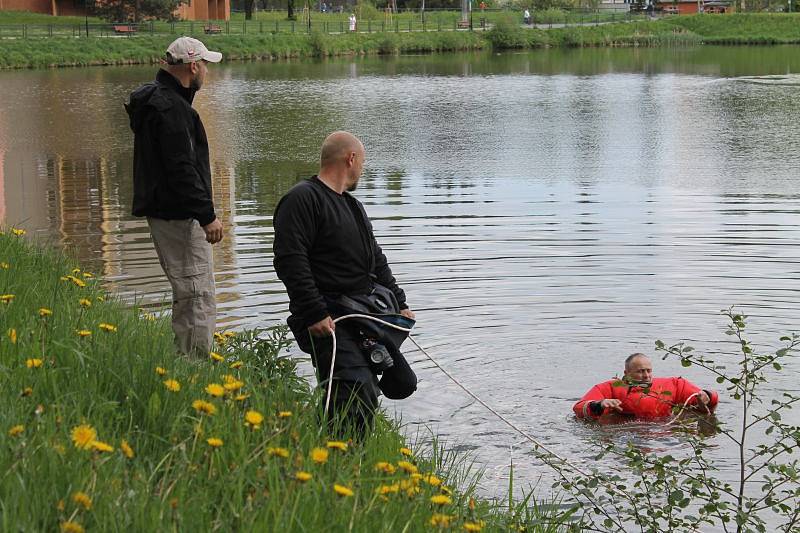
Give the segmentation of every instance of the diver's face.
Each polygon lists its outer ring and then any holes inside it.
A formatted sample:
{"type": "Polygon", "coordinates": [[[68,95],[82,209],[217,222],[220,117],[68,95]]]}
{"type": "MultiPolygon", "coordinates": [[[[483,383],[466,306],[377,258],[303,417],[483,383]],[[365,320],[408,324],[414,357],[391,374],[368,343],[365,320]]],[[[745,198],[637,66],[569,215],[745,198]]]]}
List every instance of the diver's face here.
{"type": "Polygon", "coordinates": [[[636,357],[628,364],[625,370],[625,377],[630,381],[640,383],[652,383],[652,363],[648,357],[636,357]]]}

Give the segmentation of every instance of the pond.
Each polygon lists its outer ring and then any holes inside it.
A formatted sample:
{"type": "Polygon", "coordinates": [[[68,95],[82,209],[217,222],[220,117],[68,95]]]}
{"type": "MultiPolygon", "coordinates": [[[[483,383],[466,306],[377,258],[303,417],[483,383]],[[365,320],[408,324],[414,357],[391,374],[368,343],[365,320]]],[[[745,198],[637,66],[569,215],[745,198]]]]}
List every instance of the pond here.
{"type": "MultiPolygon", "coordinates": [[[[749,316],[754,342],[774,349],[780,336],[800,326],[800,129],[800,49],[793,47],[555,50],[501,55],[486,53],[274,63],[225,63],[215,68],[195,102],[209,133],[217,210],[226,228],[225,240],[214,248],[221,328],[265,327],[283,322],[287,314],[287,296],[271,265],[272,213],[279,197],[299,180],[315,173],[319,145],[328,132],[343,128],[359,135],[368,149],[366,172],[357,194],[373,219],[376,233],[417,316],[416,339],[465,386],[532,435],[575,461],[591,462],[596,439],[637,440],[662,449],[682,448],[680,435],[633,428],[600,429],[575,422],[570,407],[589,387],[622,371],[624,357],[637,350],[653,354],[654,340],[687,341],[698,349],[730,363],[737,347],[726,334],[720,310],[735,305],[749,316]]],[[[131,89],[153,77],[153,67],[0,72],[0,218],[70,251],[124,297],[158,308],[168,289],[143,221],[131,216],[132,137],[122,105],[131,89]]],[[[514,458],[516,484],[547,486],[551,474],[531,456],[527,442],[457,388],[424,355],[408,347],[407,354],[421,379],[418,392],[406,402],[383,401],[385,408],[402,419],[409,434],[427,440],[432,429],[450,446],[471,451],[486,471],[481,487],[488,495],[506,492],[509,461],[514,458]]],[[[700,370],[655,357],[656,375],[682,375],[710,389],[714,379],[700,370]]],[[[795,362],[765,385],[768,397],[798,389],[800,366],[795,362]]],[[[735,406],[726,398],[717,413],[725,424],[736,421],[735,406]]],[[[726,468],[734,451],[718,436],[716,453],[726,468]]]]}

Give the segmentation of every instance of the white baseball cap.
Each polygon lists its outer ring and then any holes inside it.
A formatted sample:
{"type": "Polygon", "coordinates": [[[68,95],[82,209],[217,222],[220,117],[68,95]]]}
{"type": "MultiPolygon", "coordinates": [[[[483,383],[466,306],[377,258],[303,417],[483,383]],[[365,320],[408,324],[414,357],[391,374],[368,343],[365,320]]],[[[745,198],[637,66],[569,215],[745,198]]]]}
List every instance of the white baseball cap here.
{"type": "Polygon", "coordinates": [[[222,53],[214,51],[209,51],[205,45],[200,41],[190,37],[183,36],[178,38],[170,44],[166,52],[166,56],[168,64],[174,64],[189,63],[203,60],[215,63],[220,62],[222,58],[222,53]]]}

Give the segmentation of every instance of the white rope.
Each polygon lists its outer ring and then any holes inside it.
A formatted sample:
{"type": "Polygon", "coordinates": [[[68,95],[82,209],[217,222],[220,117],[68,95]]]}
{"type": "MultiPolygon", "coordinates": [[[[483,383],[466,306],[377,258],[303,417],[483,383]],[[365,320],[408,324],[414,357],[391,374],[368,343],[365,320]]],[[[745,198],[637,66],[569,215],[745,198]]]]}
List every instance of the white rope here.
{"type": "MultiPolygon", "coordinates": [[[[665,424],[667,426],[674,424],[678,421],[681,415],[688,405],[691,399],[695,397],[699,397],[700,393],[696,392],[689,396],[680,408],[678,412],[673,419],[665,424]]],[[[711,414],[710,410],[706,404],[702,404],[706,411],[706,414],[711,414]]]]}
{"type": "MultiPolygon", "coordinates": [[[[560,456],[521,429],[486,403],[461,383],[449,372],[436,361],[410,334],[410,328],[404,328],[369,315],[359,314],[349,314],[333,319],[334,324],[342,320],[354,318],[361,318],[373,321],[397,330],[409,333],[409,340],[441,371],[467,394],[511,428],[536,446],[582,475],[586,476],[590,475],[560,456]]],[[[325,416],[328,412],[332,387],[333,373],[336,355],[336,336],[335,329],[332,333],[333,341],[331,367],[329,375],[325,407],[325,416]]]]}

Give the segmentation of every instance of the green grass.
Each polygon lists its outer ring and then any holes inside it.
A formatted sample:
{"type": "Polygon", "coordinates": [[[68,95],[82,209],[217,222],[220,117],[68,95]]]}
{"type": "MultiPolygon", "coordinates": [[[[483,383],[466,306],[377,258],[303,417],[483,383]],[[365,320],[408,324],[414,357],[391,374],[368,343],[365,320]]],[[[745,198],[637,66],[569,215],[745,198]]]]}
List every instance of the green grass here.
{"type": "MultiPolygon", "coordinates": [[[[84,17],[70,16],[53,16],[45,14],[25,11],[3,10],[0,13],[0,25],[7,24],[82,24],[86,21],[84,17]]],[[[89,17],[89,23],[99,23],[103,21],[94,17],[89,17]]]]}
{"type": "MultiPolygon", "coordinates": [[[[39,68],[43,67],[126,64],[153,64],[159,62],[166,47],[178,33],[194,35],[204,40],[208,46],[222,51],[226,60],[275,59],[354,55],[409,53],[426,53],[465,50],[558,47],[631,46],[667,46],[709,44],[761,44],[800,43],[800,14],[762,14],[678,16],[656,21],[637,21],[609,24],[530,29],[521,27],[514,18],[496,18],[490,31],[449,31],[448,22],[440,26],[444,31],[407,31],[403,29],[402,15],[395,18],[396,26],[375,24],[366,28],[362,24],[360,33],[325,33],[338,31],[335,23],[314,22],[310,35],[300,21],[293,24],[278,18],[278,13],[259,13],[265,20],[235,21],[223,25],[224,34],[205,36],[202,22],[183,22],[173,27],[163,22],[153,23],[151,35],[149,25],[143,25],[138,35],[112,38],[97,37],[83,38],[79,26],[66,27],[66,36],[49,38],[30,38],[36,35],[49,35],[48,25],[28,28],[27,38],[0,39],[0,68],[39,68]]],[[[110,31],[108,24],[94,28],[93,33],[110,31]]],[[[425,29],[435,30],[440,27],[429,19],[425,29]]],[[[0,28],[0,37],[13,30],[0,28]]]]}
{"type": "MultiPolygon", "coordinates": [[[[488,45],[478,33],[464,32],[429,32],[409,34],[391,34],[387,33],[331,35],[315,34],[285,34],[225,35],[207,36],[202,39],[211,48],[222,52],[226,60],[259,59],[280,59],[296,57],[314,57],[334,55],[372,54],[402,52],[434,52],[479,49],[488,45]]],[[[141,35],[135,37],[113,38],[99,38],[17,39],[0,41],[0,68],[36,68],[58,66],[77,66],[123,64],[156,64],[162,59],[164,50],[175,37],[164,35],[141,35]]]]}
{"type": "Polygon", "coordinates": [[[670,17],[668,23],[701,36],[704,43],[709,44],[787,44],[800,43],[800,13],[787,13],[785,14],[733,14],[721,16],[717,15],[698,15],[686,17],[670,17]]]}
{"type": "Polygon", "coordinates": [[[70,521],[90,531],[344,531],[426,531],[434,514],[446,515],[454,528],[483,521],[489,531],[527,524],[527,531],[558,531],[566,515],[555,507],[527,500],[512,505],[473,498],[474,482],[463,458],[435,446],[425,454],[408,450],[396,424],[379,415],[374,432],[362,442],[341,444],[345,449],[328,448],[328,436],[318,423],[318,399],[296,372],[294,361],[278,356],[286,344],[285,329],[274,327],[262,341],[252,332],[239,333],[217,347],[224,361],[191,361],[174,355],[169,322],[124,305],[101,290],[101,281],[88,275],[62,254],[32,245],[7,231],[0,238],[0,365],[2,372],[0,431],[0,531],[56,531],[70,521]],[[92,427],[87,449],[75,445],[75,429],[81,426],[92,427]],[[233,384],[222,397],[213,396],[209,384],[233,384]],[[192,403],[200,399],[213,406],[214,414],[201,414],[192,403]],[[258,427],[246,425],[249,410],[264,416],[258,427]],[[327,450],[327,461],[314,461],[314,448],[327,450]],[[378,462],[390,463],[391,474],[375,468],[378,462]],[[353,495],[337,495],[334,485],[346,487],[353,495]],[[173,392],[165,384],[172,379],[181,385],[173,392]],[[308,472],[310,480],[297,480],[298,472],[308,472]],[[222,439],[220,447],[211,447],[210,438],[222,439]],[[125,441],[134,455],[126,455],[125,441]]]}

